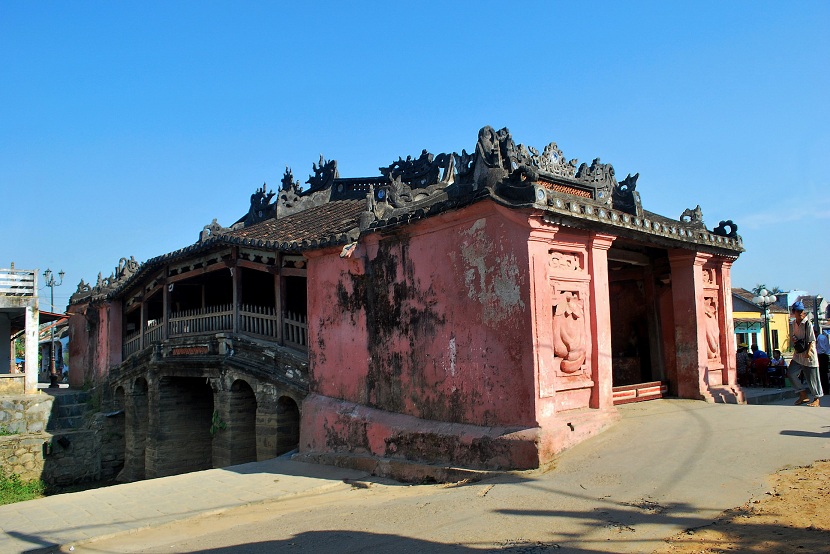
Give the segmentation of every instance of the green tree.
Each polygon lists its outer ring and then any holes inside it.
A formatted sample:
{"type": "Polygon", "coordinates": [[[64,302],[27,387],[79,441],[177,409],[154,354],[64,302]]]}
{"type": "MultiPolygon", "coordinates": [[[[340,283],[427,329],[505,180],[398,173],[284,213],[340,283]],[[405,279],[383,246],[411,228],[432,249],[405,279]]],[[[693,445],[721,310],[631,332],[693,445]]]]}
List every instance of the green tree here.
{"type": "Polygon", "coordinates": [[[776,294],[774,295],[780,294],[784,292],[780,287],[774,286],[770,287],[762,283],[763,284],[758,284],[750,290],[756,295],[760,295],[760,291],[763,289],[767,290],[769,294],[776,294]]]}

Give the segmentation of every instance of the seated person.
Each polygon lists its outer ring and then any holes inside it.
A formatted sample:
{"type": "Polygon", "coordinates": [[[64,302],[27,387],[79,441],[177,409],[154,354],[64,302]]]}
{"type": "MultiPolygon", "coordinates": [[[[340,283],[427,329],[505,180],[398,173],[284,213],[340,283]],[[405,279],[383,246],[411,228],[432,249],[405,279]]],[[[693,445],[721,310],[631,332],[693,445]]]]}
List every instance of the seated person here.
{"type": "Polygon", "coordinates": [[[787,364],[785,359],[779,349],[775,349],[773,353],[773,357],[770,359],[769,374],[771,381],[773,381],[779,386],[784,387],[784,377],[786,376],[787,368],[787,364]]]}
{"type": "Polygon", "coordinates": [[[764,387],[769,387],[769,378],[768,369],[770,364],[770,360],[767,354],[759,348],[757,344],[753,344],[751,348],[752,350],[752,358],[751,365],[757,383],[764,387]]]}

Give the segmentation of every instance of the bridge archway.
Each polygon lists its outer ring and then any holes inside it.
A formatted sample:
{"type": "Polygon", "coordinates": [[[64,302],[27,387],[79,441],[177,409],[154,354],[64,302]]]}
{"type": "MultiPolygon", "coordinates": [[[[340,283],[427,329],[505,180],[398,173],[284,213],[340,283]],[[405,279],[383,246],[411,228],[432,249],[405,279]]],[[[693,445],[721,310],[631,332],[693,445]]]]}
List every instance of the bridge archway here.
{"type": "Polygon", "coordinates": [[[245,380],[237,379],[232,384],[227,399],[227,406],[228,420],[225,430],[228,434],[229,464],[233,465],[250,462],[257,460],[256,437],[256,424],[257,402],[254,390],[245,380]]]}
{"type": "Polygon", "coordinates": [[[156,419],[156,423],[151,425],[152,433],[148,436],[146,474],[147,478],[153,478],[213,468],[213,437],[211,432],[214,410],[214,394],[212,388],[203,377],[162,377],[158,383],[156,410],[150,416],[156,419]]]}
{"type": "Polygon", "coordinates": [[[300,414],[298,406],[294,399],[287,396],[281,396],[277,402],[277,456],[281,455],[291,451],[297,448],[299,444],[300,414]]]}

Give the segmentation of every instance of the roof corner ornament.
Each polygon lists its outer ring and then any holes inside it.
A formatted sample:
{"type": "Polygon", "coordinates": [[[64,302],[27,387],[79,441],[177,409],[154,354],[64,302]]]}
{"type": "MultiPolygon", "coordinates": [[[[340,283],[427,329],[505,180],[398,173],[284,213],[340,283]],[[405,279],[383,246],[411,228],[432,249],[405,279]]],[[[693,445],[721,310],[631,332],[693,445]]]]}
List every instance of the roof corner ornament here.
{"type": "MultiPolygon", "coordinates": [[[[128,261],[126,257],[121,258],[118,265],[115,269],[114,276],[114,281],[119,281],[126,280],[139,270],[140,265],[132,255],[128,261]]],[[[215,218],[213,222],[216,222],[215,218]]]]}
{"type": "Polygon", "coordinates": [[[219,224],[215,217],[210,224],[204,226],[202,230],[199,234],[199,238],[198,242],[200,243],[204,242],[220,233],[229,231],[230,230],[224,227],[219,224]]]}
{"type": "Polygon", "coordinates": [[[80,294],[87,293],[91,292],[91,288],[90,285],[85,282],[82,278],[80,282],[78,285],[76,290],[76,294],[80,294]]]}
{"type": "Polygon", "coordinates": [[[681,222],[696,226],[703,227],[705,228],[705,224],[703,220],[702,211],[700,205],[697,205],[694,209],[688,208],[683,211],[679,219],[681,222]]]}
{"type": "Polygon", "coordinates": [[[320,153],[319,163],[313,164],[314,175],[310,175],[306,183],[310,185],[309,191],[315,191],[330,188],[334,180],[340,177],[337,167],[337,160],[332,160],[328,161],[320,153]]]}
{"type": "Polygon", "coordinates": [[[712,232],[716,235],[725,237],[729,238],[733,238],[737,239],[738,237],[737,231],[738,227],[732,220],[722,220],[716,228],[712,232]]]}
{"type": "MultiPolygon", "coordinates": [[[[617,210],[637,216],[642,218],[643,212],[639,193],[636,190],[637,181],[639,177],[639,173],[632,175],[628,174],[626,178],[619,182],[615,182],[611,196],[613,209],[617,210]]],[[[614,168],[611,168],[612,173],[614,168]]]]}

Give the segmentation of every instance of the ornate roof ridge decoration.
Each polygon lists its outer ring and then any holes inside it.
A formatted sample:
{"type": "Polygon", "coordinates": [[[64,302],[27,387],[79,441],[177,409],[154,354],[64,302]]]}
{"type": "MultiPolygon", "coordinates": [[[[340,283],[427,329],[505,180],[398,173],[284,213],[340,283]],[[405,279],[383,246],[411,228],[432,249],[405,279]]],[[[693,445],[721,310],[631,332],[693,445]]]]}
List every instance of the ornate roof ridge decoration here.
{"type": "Polygon", "coordinates": [[[87,299],[96,299],[105,296],[127,281],[140,270],[141,264],[135,260],[134,255],[128,259],[123,257],[119,260],[119,264],[107,278],[103,278],[102,273],[99,272],[96,284],[92,287],[82,279],[78,285],[76,292],[69,298],[69,304],[75,304],[87,299]]]}
{"type": "Polygon", "coordinates": [[[712,232],[716,235],[724,237],[733,238],[737,238],[738,236],[737,232],[738,226],[731,220],[721,220],[716,228],[712,232]]]}
{"type": "Polygon", "coordinates": [[[299,181],[295,181],[291,169],[287,166],[282,181],[281,191],[276,205],[274,217],[278,219],[300,212],[306,209],[327,203],[331,198],[331,189],[334,179],[338,178],[337,163],[335,159],[327,163],[321,153],[319,165],[313,163],[314,175],[309,177],[310,189],[302,190],[299,181]]]}
{"type": "Polygon", "coordinates": [[[702,211],[699,203],[694,209],[688,208],[683,211],[679,219],[681,222],[700,227],[705,229],[705,224],[703,220],[702,211]]]}
{"type": "Polygon", "coordinates": [[[633,176],[628,174],[626,178],[619,182],[613,187],[611,197],[611,204],[612,208],[623,212],[642,217],[643,211],[639,193],[636,190],[637,181],[639,177],[639,172],[633,176]]]}
{"type": "Polygon", "coordinates": [[[245,227],[276,217],[276,205],[271,203],[272,198],[276,195],[273,191],[267,191],[267,187],[264,182],[262,187],[257,189],[254,194],[251,195],[249,212],[241,221],[245,227]]]}
{"type": "Polygon", "coordinates": [[[335,179],[339,178],[339,174],[336,160],[326,160],[322,154],[320,154],[319,163],[313,164],[313,168],[314,174],[309,176],[309,179],[305,182],[310,185],[309,192],[313,192],[324,189],[330,189],[335,179]]]}
{"type": "Polygon", "coordinates": [[[224,227],[218,223],[215,217],[210,224],[204,226],[202,230],[199,234],[199,238],[197,242],[202,243],[216,236],[230,231],[232,229],[224,227]]]}
{"type": "Polygon", "coordinates": [[[380,167],[379,170],[383,176],[391,180],[398,178],[411,186],[424,187],[438,183],[451,184],[454,180],[454,169],[455,163],[454,154],[447,154],[443,153],[436,156],[424,149],[419,157],[415,159],[408,155],[405,161],[400,156],[397,161],[386,167],[380,167]]]}

